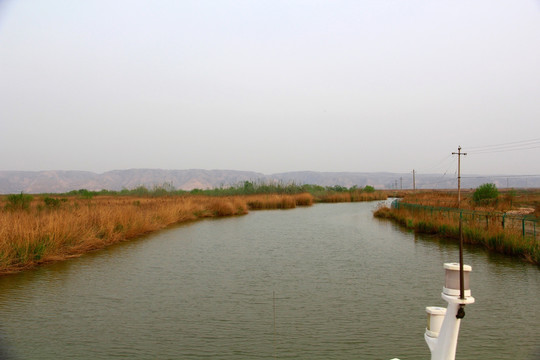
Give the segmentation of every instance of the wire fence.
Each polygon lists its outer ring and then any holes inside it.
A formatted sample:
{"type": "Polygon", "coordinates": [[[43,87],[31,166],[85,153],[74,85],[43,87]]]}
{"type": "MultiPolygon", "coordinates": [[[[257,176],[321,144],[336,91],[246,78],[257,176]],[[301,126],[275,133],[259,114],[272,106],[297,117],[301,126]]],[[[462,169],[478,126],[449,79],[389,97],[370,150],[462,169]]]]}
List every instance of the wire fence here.
{"type": "Polygon", "coordinates": [[[511,214],[499,212],[490,212],[451,208],[428,206],[416,204],[406,203],[396,199],[391,204],[392,208],[399,209],[406,209],[414,213],[423,213],[423,215],[437,216],[459,221],[460,216],[463,224],[467,224],[471,226],[480,226],[486,229],[501,229],[505,231],[519,232],[524,237],[532,237],[536,239],[540,236],[538,229],[538,218],[530,215],[525,215],[511,214]]]}

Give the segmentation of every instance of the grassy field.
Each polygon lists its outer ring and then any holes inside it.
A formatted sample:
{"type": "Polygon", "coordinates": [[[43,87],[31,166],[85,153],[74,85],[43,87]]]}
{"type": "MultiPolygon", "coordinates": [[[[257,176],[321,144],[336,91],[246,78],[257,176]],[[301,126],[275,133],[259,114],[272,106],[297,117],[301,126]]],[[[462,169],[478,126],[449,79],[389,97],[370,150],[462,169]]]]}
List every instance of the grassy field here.
{"type": "MultiPolygon", "coordinates": [[[[526,232],[525,237],[520,220],[518,226],[514,226],[507,220],[505,227],[501,220],[503,214],[514,214],[520,216],[527,213],[530,220],[526,224],[535,226],[533,219],[539,215],[540,201],[540,190],[521,190],[519,191],[502,191],[496,200],[480,202],[473,202],[472,197],[472,191],[462,192],[462,199],[460,208],[468,210],[462,218],[463,237],[464,242],[481,246],[493,251],[520,257],[532,263],[540,264],[540,243],[538,239],[538,233],[540,229],[535,229],[535,233],[526,232]]],[[[436,234],[451,238],[459,239],[459,212],[442,210],[447,209],[457,208],[457,192],[440,191],[403,192],[401,202],[428,207],[434,207],[434,210],[420,207],[380,208],[373,214],[377,217],[391,219],[406,227],[418,232],[436,234]]]]}
{"type": "Polygon", "coordinates": [[[106,247],[111,244],[132,239],[174,224],[212,217],[236,216],[246,214],[250,210],[279,209],[291,209],[297,206],[311,206],[314,202],[363,201],[386,199],[386,193],[377,191],[364,191],[359,189],[308,187],[306,192],[306,187],[284,187],[254,188],[251,183],[245,183],[245,189],[231,189],[185,192],[160,188],[149,190],[141,187],[130,191],[117,192],[80,190],[65,194],[51,194],[37,195],[19,194],[0,196],[0,274],[16,272],[49,262],[62,260],[106,247]]]}

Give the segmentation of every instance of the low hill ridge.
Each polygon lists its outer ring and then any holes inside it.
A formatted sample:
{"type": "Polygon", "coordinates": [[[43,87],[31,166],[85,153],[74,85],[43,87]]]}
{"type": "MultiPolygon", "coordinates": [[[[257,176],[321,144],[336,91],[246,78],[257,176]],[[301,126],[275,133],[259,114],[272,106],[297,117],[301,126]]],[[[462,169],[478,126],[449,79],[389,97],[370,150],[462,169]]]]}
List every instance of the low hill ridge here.
{"type": "MultiPolygon", "coordinates": [[[[230,170],[208,170],[198,169],[176,170],[152,169],[130,169],[109,171],[101,174],[85,171],[62,171],[58,170],[44,171],[0,171],[0,194],[23,193],[60,193],[81,189],[96,191],[104,189],[111,190],[133,189],[139,186],[144,186],[148,188],[165,185],[176,189],[191,190],[196,188],[203,189],[232,186],[245,181],[260,182],[275,182],[332,186],[338,185],[347,187],[371,185],[378,189],[412,189],[412,174],[381,172],[377,173],[357,172],[326,172],[304,171],[289,172],[267,175],[257,172],[230,170]]],[[[487,182],[495,183],[499,188],[506,187],[508,181],[510,187],[540,187],[540,178],[530,177],[519,178],[515,177],[493,176],[495,177],[480,177],[462,178],[462,188],[472,188],[487,182]]],[[[416,174],[416,188],[443,189],[455,188],[457,183],[455,176],[445,176],[438,174],[416,174]]]]}

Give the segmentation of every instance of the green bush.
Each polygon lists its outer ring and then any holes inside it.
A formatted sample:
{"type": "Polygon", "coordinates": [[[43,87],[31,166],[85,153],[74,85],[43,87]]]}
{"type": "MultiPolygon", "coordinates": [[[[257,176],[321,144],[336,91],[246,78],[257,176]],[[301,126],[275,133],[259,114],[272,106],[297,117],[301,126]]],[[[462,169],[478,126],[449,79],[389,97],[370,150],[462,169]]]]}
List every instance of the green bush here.
{"type": "Polygon", "coordinates": [[[373,186],[367,185],[363,188],[364,193],[365,192],[371,193],[375,191],[375,188],[373,186]]]}
{"type": "Polygon", "coordinates": [[[79,189],[77,192],[82,198],[87,199],[91,199],[94,195],[94,193],[86,189],[79,189]]]}
{"type": "Polygon", "coordinates": [[[350,190],[346,187],[340,185],[336,185],[334,186],[328,186],[326,187],[327,191],[344,192],[348,191],[350,190]]]}
{"type": "Polygon", "coordinates": [[[17,210],[28,209],[30,204],[33,199],[32,195],[25,194],[24,195],[22,191],[20,194],[16,194],[8,195],[7,200],[6,208],[12,210],[17,210]]]}
{"type": "Polygon", "coordinates": [[[479,186],[475,191],[473,195],[473,200],[476,202],[484,202],[493,200],[497,199],[497,198],[499,194],[498,190],[495,185],[495,184],[490,183],[486,183],[479,186]]]}
{"type": "Polygon", "coordinates": [[[60,207],[61,201],[60,199],[56,198],[49,197],[45,197],[43,200],[47,208],[56,208],[60,207]]]}

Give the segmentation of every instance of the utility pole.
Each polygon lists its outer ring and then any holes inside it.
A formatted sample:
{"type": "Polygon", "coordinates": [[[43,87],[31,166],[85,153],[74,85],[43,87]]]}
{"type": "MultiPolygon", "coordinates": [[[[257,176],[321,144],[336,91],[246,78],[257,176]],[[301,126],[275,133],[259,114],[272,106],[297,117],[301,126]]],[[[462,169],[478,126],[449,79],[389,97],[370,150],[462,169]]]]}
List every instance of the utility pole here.
{"type": "Polygon", "coordinates": [[[400,177],[400,187],[401,191],[403,188],[402,183],[403,179],[404,178],[400,177]]]}
{"type": "Polygon", "coordinates": [[[460,166],[460,156],[463,155],[467,155],[467,153],[462,153],[461,150],[461,146],[458,146],[458,152],[453,152],[452,155],[458,155],[458,209],[460,209],[460,191],[461,185],[460,166]]]}
{"type": "Polygon", "coordinates": [[[415,184],[415,172],[414,168],[412,172],[413,174],[413,191],[414,193],[416,189],[415,184]]]}
{"type": "MultiPolygon", "coordinates": [[[[462,215],[461,211],[460,211],[459,224],[459,235],[460,241],[459,252],[460,274],[460,298],[465,300],[464,291],[464,286],[463,263],[463,246],[462,223],[462,215]]],[[[461,146],[458,146],[458,152],[453,152],[452,155],[458,155],[458,210],[460,210],[460,195],[461,184],[460,167],[460,159],[461,155],[467,155],[467,153],[461,153],[461,146]]]]}

